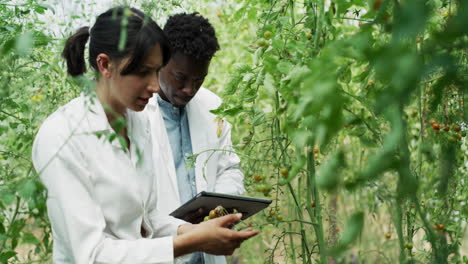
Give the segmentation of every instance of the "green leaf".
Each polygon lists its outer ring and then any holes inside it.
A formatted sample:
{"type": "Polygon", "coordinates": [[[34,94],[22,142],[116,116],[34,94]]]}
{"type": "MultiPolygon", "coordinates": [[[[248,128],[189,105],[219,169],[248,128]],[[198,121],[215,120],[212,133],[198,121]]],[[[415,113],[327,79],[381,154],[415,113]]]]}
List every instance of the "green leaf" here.
{"type": "Polygon", "coordinates": [[[283,47],[284,43],[282,40],[278,39],[273,39],[272,42],[272,47],[276,49],[281,49],[283,47]]]}
{"type": "Polygon", "coordinates": [[[213,110],[209,111],[212,113],[216,115],[229,116],[234,116],[244,111],[244,109],[242,106],[238,106],[232,107],[230,108],[226,106],[226,108],[220,108],[213,110]]]}
{"type": "Polygon", "coordinates": [[[262,110],[259,110],[255,111],[254,117],[252,122],[252,126],[256,126],[260,125],[265,122],[265,115],[262,110]]]}
{"type": "Polygon", "coordinates": [[[34,42],[34,35],[32,31],[28,31],[17,37],[15,44],[15,48],[17,53],[21,56],[25,56],[29,55],[32,51],[33,46],[34,42]]]}
{"type": "Polygon", "coordinates": [[[281,61],[283,62],[278,63],[277,68],[282,74],[288,75],[291,70],[292,69],[294,65],[289,62],[281,61]]]}
{"type": "Polygon", "coordinates": [[[349,1],[339,1],[337,4],[338,8],[337,9],[337,16],[340,16],[341,14],[345,14],[348,10],[353,4],[353,2],[349,1]]]}
{"type": "Polygon", "coordinates": [[[395,8],[394,31],[394,35],[397,39],[409,37],[414,37],[418,35],[424,28],[430,10],[426,0],[414,0],[408,1],[402,4],[401,8],[395,8]]]}
{"type": "Polygon", "coordinates": [[[353,214],[349,219],[345,230],[341,239],[336,247],[330,250],[330,255],[336,255],[346,250],[360,235],[364,225],[364,214],[363,212],[360,212],[353,214]]]}
{"type": "Polygon", "coordinates": [[[30,199],[34,194],[36,190],[36,185],[34,181],[34,180],[31,179],[26,181],[21,185],[20,184],[19,188],[18,192],[22,198],[26,199],[30,199]]]}
{"type": "MultiPolygon", "coordinates": [[[[44,11],[50,8],[50,6],[49,5],[39,4],[35,4],[34,6],[34,10],[36,13],[43,14],[46,12],[44,11]]],[[[53,8],[52,11],[54,12],[53,8]]]]}
{"type": "Polygon", "coordinates": [[[125,152],[128,151],[128,147],[127,142],[124,137],[120,136],[117,136],[117,138],[122,148],[125,152]]]}
{"type": "Polygon", "coordinates": [[[243,82],[248,82],[252,80],[255,76],[255,74],[251,73],[245,73],[242,79],[243,82]]]}
{"type": "Polygon", "coordinates": [[[22,244],[30,244],[37,245],[39,244],[39,240],[31,233],[23,233],[22,240],[22,244]]]}
{"type": "Polygon", "coordinates": [[[51,5],[45,4],[35,4],[36,8],[40,9],[44,11],[48,9],[48,10],[52,11],[53,14],[55,14],[55,10],[51,5]]]}
{"type": "Polygon", "coordinates": [[[331,191],[337,188],[340,181],[341,168],[344,167],[344,154],[342,151],[338,151],[338,152],[322,166],[317,174],[317,186],[328,191],[331,191]]]}
{"type": "Polygon", "coordinates": [[[117,138],[117,134],[115,133],[110,133],[112,134],[108,134],[108,139],[109,143],[111,143],[117,138]]]}
{"type": "Polygon", "coordinates": [[[9,259],[15,256],[16,256],[17,253],[14,251],[5,251],[7,252],[0,253],[0,263],[7,263],[9,259]]]}
{"type": "Polygon", "coordinates": [[[265,76],[264,82],[264,86],[268,94],[274,94],[275,90],[275,82],[273,76],[271,74],[267,73],[265,76]]]}
{"type": "Polygon", "coordinates": [[[44,33],[39,31],[35,31],[34,34],[34,44],[36,47],[40,46],[44,46],[48,44],[51,40],[49,37],[50,36],[45,35],[44,33]]]}
{"type": "Polygon", "coordinates": [[[341,245],[348,245],[355,241],[357,239],[361,232],[364,224],[364,214],[363,212],[359,212],[354,214],[350,217],[350,218],[347,224],[347,228],[344,233],[340,242],[341,245]]]}
{"type": "Polygon", "coordinates": [[[6,188],[0,188],[0,201],[6,206],[12,204],[16,197],[13,192],[6,188]]]}
{"type": "Polygon", "coordinates": [[[16,39],[14,38],[12,38],[8,40],[1,46],[1,53],[2,55],[6,54],[12,50],[15,46],[16,42],[16,39]]]}
{"type": "Polygon", "coordinates": [[[440,160],[440,179],[438,189],[439,190],[438,195],[445,196],[447,192],[449,183],[454,176],[456,172],[457,167],[456,162],[456,144],[448,142],[450,143],[444,144],[442,148],[440,160]]]}
{"type": "MultiPolygon", "coordinates": [[[[5,230],[6,231],[4,226],[3,223],[3,219],[0,218],[0,234],[5,234],[5,230]]],[[[1,237],[0,239],[1,241],[1,237]]]]}

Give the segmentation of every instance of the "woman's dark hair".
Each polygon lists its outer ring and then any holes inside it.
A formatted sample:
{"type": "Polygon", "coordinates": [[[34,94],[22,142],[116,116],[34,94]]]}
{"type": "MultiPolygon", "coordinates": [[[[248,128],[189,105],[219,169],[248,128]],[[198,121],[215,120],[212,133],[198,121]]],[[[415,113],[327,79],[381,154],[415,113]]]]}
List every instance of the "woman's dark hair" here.
{"type": "Polygon", "coordinates": [[[98,72],[97,61],[97,56],[101,53],[107,54],[113,60],[119,61],[126,57],[130,58],[127,64],[120,74],[123,75],[134,73],[141,67],[144,59],[154,45],[159,44],[161,48],[163,56],[163,66],[167,63],[170,57],[169,43],[163,31],[153,20],[138,9],[126,7],[115,7],[99,15],[93,27],[82,27],[73,35],[67,40],[62,54],[67,63],[68,73],[73,76],[77,76],[86,72],[86,67],[84,55],[85,45],[90,37],[89,50],[89,63],[94,70],[98,72]]]}
{"type": "Polygon", "coordinates": [[[164,27],[164,32],[169,40],[172,54],[179,53],[179,52],[194,59],[210,60],[220,48],[216,37],[215,30],[207,19],[202,16],[197,12],[189,14],[182,13],[171,16],[167,21],[164,27]]]}

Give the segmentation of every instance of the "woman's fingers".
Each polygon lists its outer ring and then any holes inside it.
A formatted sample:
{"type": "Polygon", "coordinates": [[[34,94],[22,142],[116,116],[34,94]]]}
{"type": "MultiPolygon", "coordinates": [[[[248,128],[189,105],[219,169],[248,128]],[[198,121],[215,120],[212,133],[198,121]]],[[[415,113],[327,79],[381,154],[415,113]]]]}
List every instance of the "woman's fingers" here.
{"type": "Polygon", "coordinates": [[[241,231],[233,231],[236,233],[236,237],[242,241],[243,241],[252,237],[258,234],[260,232],[256,230],[243,230],[241,231]]]}
{"type": "MultiPolygon", "coordinates": [[[[237,214],[232,214],[217,218],[217,219],[213,220],[218,222],[215,223],[221,227],[229,227],[236,223],[240,221],[242,217],[242,216],[241,212],[237,214]]],[[[249,228],[241,231],[230,230],[232,233],[232,238],[235,240],[240,240],[241,243],[243,241],[258,234],[260,232],[259,231],[249,228]]]]}
{"type": "Polygon", "coordinates": [[[242,214],[240,213],[236,213],[238,214],[231,214],[214,219],[219,226],[224,227],[229,227],[234,224],[240,221],[242,217],[242,214]]]}

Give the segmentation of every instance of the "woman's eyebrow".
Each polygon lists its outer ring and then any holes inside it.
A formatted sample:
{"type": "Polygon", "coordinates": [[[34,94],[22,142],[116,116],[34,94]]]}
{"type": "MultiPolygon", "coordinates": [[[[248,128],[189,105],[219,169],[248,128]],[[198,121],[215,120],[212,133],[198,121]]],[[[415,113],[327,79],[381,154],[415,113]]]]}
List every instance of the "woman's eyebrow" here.
{"type": "Polygon", "coordinates": [[[142,67],[148,69],[157,69],[161,68],[161,65],[155,65],[147,64],[143,64],[142,67]]]}

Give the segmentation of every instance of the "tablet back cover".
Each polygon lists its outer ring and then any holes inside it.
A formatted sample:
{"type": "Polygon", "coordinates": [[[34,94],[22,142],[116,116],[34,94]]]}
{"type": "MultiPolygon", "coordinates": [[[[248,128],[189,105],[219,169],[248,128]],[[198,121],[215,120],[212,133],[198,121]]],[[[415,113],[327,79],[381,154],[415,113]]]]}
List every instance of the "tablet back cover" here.
{"type": "Polygon", "coordinates": [[[244,220],[263,209],[269,206],[272,201],[273,200],[267,199],[232,195],[202,191],[170,214],[172,216],[183,220],[185,216],[203,207],[207,215],[211,209],[213,209],[220,205],[229,211],[234,209],[243,214],[242,220],[244,220]]]}

